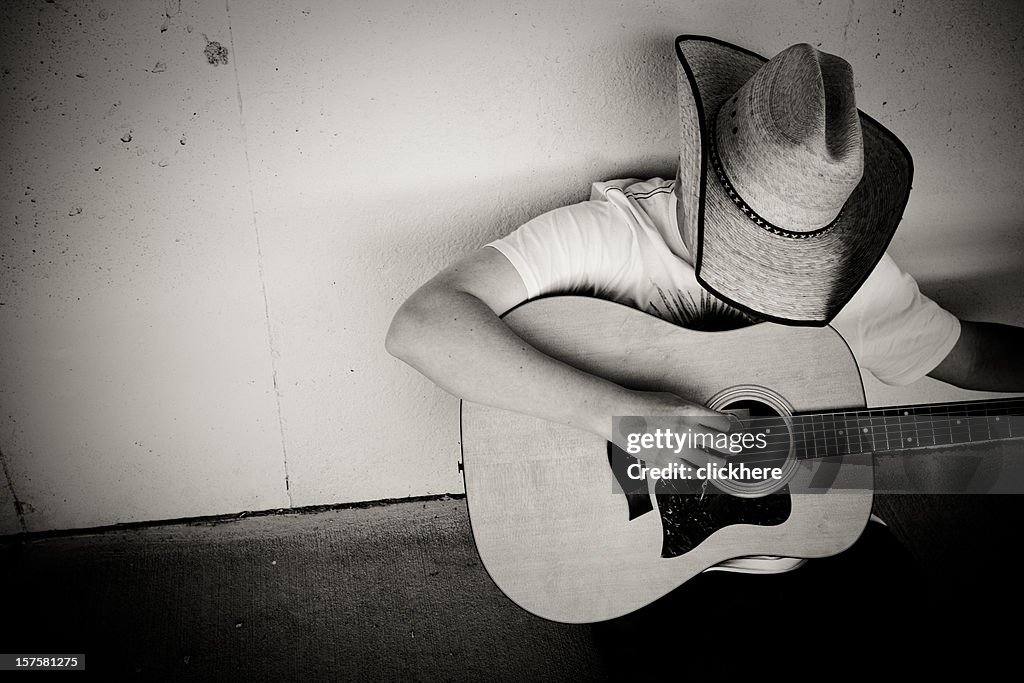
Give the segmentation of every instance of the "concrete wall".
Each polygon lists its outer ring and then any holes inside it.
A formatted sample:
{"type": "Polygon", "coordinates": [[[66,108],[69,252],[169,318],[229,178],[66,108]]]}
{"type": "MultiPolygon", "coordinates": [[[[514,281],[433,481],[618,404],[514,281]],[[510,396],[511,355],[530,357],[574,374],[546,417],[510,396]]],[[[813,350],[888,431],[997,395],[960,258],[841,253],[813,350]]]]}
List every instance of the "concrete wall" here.
{"type": "MultiPolygon", "coordinates": [[[[1016,3],[918,2],[471,1],[411,2],[132,0],[26,2],[6,3],[0,23],[0,178],[0,534],[240,511],[459,491],[457,401],[385,354],[381,341],[394,309],[420,282],[453,259],[545,210],[584,198],[593,179],[671,173],[675,154],[673,37],[704,32],[768,54],[803,40],[849,58],[857,76],[859,105],[905,139],[917,164],[916,186],[893,252],[939,300],[968,317],[1024,323],[1022,257],[1022,46],[1024,15],[1016,3]]],[[[927,382],[902,393],[871,387],[874,400],[953,396],[947,387],[927,382]]]]}

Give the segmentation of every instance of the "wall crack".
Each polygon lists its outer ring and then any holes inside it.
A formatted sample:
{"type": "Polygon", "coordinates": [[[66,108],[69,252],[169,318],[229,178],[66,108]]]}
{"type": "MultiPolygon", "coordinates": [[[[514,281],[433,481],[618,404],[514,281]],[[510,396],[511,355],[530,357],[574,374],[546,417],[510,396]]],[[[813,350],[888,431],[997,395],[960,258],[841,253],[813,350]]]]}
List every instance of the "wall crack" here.
{"type": "Polygon", "coordinates": [[[268,348],[281,444],[285,494],[288,500],[289,507],[295,507],[291,492],[288,466],[287,447],[278,377],[277,360],[278,353],[275,346],[269,309],[269,301],[264,270],[264,262],[253,187],[253,178],[244,108],[237,65],[238,61],[238,54],[234,44],[230,12],[230,0],[225,0],[225,9],[227,17],[230,51],[236,57],[232,62],[234,73],[244,156],[245,157],[251,214],[257,252],[257,264],[263,302],[268,348]]]}
{"type": "Polygon", "coordinates": [[[0,469],[2,469],[4,480],[13,500],[15,512],[17,516],[23,533],[27,533],[28,529],[25,519],[25,505],[19,498],[16,492],[7,462],[7,458],[1,447],[0,450],[0,469]]]}

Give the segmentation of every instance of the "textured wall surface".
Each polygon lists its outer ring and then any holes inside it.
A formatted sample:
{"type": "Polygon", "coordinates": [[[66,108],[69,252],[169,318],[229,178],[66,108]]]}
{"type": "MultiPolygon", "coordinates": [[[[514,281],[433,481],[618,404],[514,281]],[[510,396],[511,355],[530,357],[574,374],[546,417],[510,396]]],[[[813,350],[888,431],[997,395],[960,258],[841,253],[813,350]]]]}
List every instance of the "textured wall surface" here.
{"type": "MultiPolygon", "coordinates": [[[[916,187],[892,251],[937,299],[966,317],[1024,323],[1022,259],[1022,54],[1024,15],[1015,3],[933,2],[549,2],[391,2],[143,0],[83,2],[9,2],[0,21],[0,461],[0,533],[460,491],[457,401],[383,352],[383,337],[394,310],[417,285],[452,260],[546,209],[585,198],[594,179],[672,174],[675,106],[673,37],[682,32],[714,35],[768,55],[801,40],[848,58],[855,70],[859,106],[901,136],[916,157],[916,187]]],[[[936,382],[897,391],[871,386],[874,401],[955,396],[936,382]]]]}

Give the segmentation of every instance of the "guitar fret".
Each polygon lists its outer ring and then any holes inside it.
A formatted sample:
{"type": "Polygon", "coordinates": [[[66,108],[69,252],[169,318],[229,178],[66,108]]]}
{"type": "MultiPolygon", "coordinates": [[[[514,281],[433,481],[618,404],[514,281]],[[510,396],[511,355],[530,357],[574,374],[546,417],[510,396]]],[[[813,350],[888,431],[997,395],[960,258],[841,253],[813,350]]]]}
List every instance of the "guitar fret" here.
{"type": "Polygon", "coordinates": [[[812,451],[811,446],[807,439],[807,431],[810,420],[807,416],[802,416],[799,421],[794,425],[798,427],[796,431],[797,439],[796,445],[798,454],[804,458],[813,458],[814,454],[812,451]]]}
{"type": "Polygon", "coordinates": [[[869,414],[864,411],[857,412],[858,431],[862,440],[862,445],[866,445],[866,451],[872,452],[876,452],[877,448],[871,427],[869,414]]]}
{"type": "Polygon", "coordinates": [[[940,406],[935,409],[933,418],[936,429],[935,443],[938,445],[946,445],[954,443],[951,428],[951,420],[946,406],[940,406]]]}
{"type": "Polygon", "coordinates": [[[831,440],[831,445],[837,456],[843,456],[848,453],[843,444],[843,427],[840,423],[840,416],[834,413],[830,413],[829,427],[832,430],[827,433],[831,440]]]}
{"type": "Polygon", "coordinates": [[[935,445],[935,430],[932,406],[925,407],[925,408],[919,409],[917,413],[920,421],[916,429],[917,443],[922,447],[927,447],[935,445]]]}
{"type": "Polygon", "coordinates": [[[840,445],[845,444],[845,450],[843,454],[846,455],[853,453],[849,427],[847,421],[846,414],[840,414],[839,416],[842,421],[839,432],[840,440],[840,445]]]}
{"type": "Polygon", "coordinates": [[[811,423],[812,431],[812,441],[814,449],[815,457],[823,457],[825,454],[824,440],[823,442],[821,431],[822,417],[819,413],[813,416],[811,423]]]}
{"type": "Polygon", "coordinates": [[[966,418],[962,415],[950,415],[949,422],[951,437],[951,443],[956,444],[970,442],[971,438],[969,425],[966,418]]]}
{"type": "Polygon", "coordinates": [[[804,447],[808,457],[813,458],[817,456],[817,451],[814,442],[814,435],[813,416],[808,416],[803,425],[803,435],[804,447]]]}
{"type": "Polygon", "coordinates": [[[904,448],[915,448],[919,446],[919,441],[920,437],[918,427],[920,421],[920,417],[915,409],[905,408],[898,411],[897,418],[899,422],[900,428],[901,443],[904,448]]]}
{"type": "Polygon", "coordinates": [[[805,449],[809,457],[812,458],[817,457],[817,449],[815,448],[814,437],[813,415],[808,417],[803,426],[803,436],[805,449]]]}
{"type": "Polygon", "coordinates": [[[805,428],[805,420],[804,416],[796,416],[792,423],[792,431],[793,445],[798,459],[804,459],[808,458],[804,434],[805,428]]]}
{"type": "Polygon", "coordinates": [[[874,415],[870,415],[869,419],[872,439],[875,451],[888,451],[889,447],[884,421],[884,414],[879,413],[874,415]]]}
{"type": "Polygon", "coordinates": [[[871,451],[864,446],[858,420],[855,413],[850,415],[846,421],[847,425],[847,432],[851,440],[851,445],[854,449],[853,452],[859,453],[871,451]],[[855,440],[856,445],[853,446],[855,440]]]}
{"type": "Polygon", "coordinates": [[[969,437],[971,441],[985,441],[991,439],[991,433],[988,426],[988,417],[981,411],[975,409],[970,411],[966,418],[969,437]]]}
{"type": "Polygon", "coordinates": [[[1011,421],[1009,419],[1009,409],[1005,407],[1000,406],[991,408],[986,410],[988,417],[990,433],[991,438],[996,439],[1007,438],[1012,436],[1011,421]]]}
{"type": "Polygon", "coordinates": [[[821,427],[826,457],[838,455],[838,450],[836,446],[834,418],[832,414],[826,414],[822,416],[821,427]]]}
{"type": "Polygon", "coordinates": [[[889,450],[895,450],[901,447],[903,443],[903,439],[898,410],[891,409],[884,409],[882,412],[887,448],[889,450]]]}
{"type": "Polygon", "coordinates": [[[815,416],[814,422],[815,442],[818,449],[819,457],[824,458],[829,456],[826,421],[828,414],[819,414],[815,416]]]}

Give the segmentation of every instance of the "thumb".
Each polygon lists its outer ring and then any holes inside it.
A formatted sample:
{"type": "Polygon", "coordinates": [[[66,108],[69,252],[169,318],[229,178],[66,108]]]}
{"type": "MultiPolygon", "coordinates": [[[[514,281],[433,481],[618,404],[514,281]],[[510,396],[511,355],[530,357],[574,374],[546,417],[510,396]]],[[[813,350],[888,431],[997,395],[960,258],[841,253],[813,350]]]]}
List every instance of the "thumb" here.
{"type": "Polygon", "coordinates": [[[728,432],[734,427],[734,416],[707,408],[701,408],[699,413],[693,416],[697,422],[707,427],[723,432],[728,432]]]}

